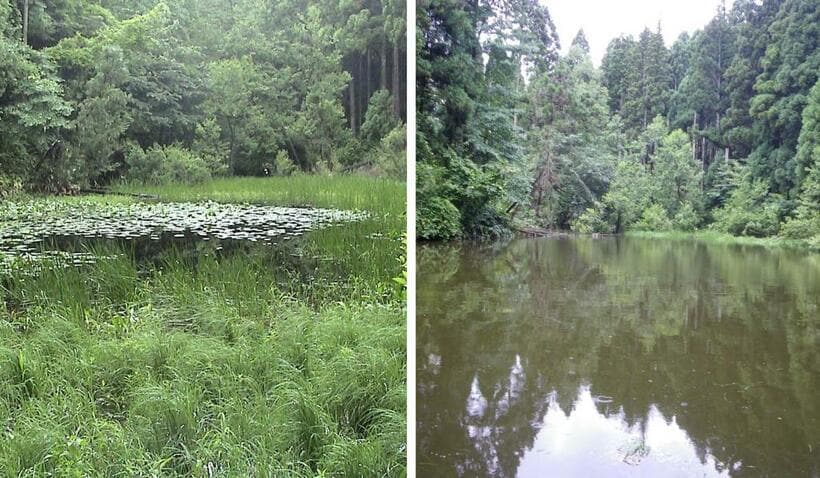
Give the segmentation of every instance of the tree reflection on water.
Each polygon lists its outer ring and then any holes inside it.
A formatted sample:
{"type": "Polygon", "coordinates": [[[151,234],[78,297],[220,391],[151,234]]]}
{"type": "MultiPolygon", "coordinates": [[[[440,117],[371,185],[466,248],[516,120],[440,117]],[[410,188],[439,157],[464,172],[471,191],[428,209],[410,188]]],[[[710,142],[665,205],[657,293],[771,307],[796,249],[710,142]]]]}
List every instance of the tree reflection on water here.
{"type": "Polygon", "coordinates": [[[820,334],[820,258],[796,253],[685,242],[585,238],[568,240],[536,239],[497,244],[423,247],[419,250],[417,362],[418,450],[420,476],[703,476],[818,475],[820,467],[815,451],[820,445],[820,360],[816,352],[820,334]]]}

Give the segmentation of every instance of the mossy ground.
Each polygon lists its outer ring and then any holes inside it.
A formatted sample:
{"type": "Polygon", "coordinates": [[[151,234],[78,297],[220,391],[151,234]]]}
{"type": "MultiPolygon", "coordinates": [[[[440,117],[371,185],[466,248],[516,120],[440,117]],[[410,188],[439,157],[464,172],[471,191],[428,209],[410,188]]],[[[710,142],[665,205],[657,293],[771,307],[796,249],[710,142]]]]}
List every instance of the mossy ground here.
{"type": "Polygon", "coordinates": [[[404,293],[399,280],[403,268],[404,184],[365,178],[299,178],[295,183],[274,179],[229,179],[197,186],[171,186],[142,192],[158,194],[163,200],[210,200],[362,209],[371,214],[368,220],[312,232],[292,244],[299,267],[283,264],[260,248],[233,254],[193,257],[169,250],[158,264],[146,265],[125,254],[81,268],[61,268],[30,274],[16,273],[0,281],[5,300],[0,310],[0,464],[2,476],[403,476],[405,472],[405,389],[406,369],[404,293]]]}

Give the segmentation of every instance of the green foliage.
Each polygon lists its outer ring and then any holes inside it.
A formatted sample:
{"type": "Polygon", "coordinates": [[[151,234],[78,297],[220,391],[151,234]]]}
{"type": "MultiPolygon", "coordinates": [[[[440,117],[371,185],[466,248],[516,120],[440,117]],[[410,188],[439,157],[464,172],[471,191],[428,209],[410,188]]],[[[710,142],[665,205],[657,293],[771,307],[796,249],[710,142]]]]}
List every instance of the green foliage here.
{"type": "Polygon", "coordinates": [[[372,154],[376,156],[375,162],[378,169],[378,174],[382,174],[388,177],[398,179],[404,179],[407,174],[407,157],[406,153],[407,139],[407,131],[405,125],[398,125],[384,136],[381,140],[378,147],[372,154]]]}
{"type": "Polygon", "coordinates": [[[765,181],[758,179],[753,179],[749,171],[745,168],[735,175],[734,181],[735,187],[725,205],[714,212],[715,221],[714,225],[715,229],[735,235],[761,237],[774,235],[778,233],[781,212],[779,202],[768,194],[768,186],[765,181]]]}
{"type": "Polygon", "coordinates": [[[560,59],[554,71],[534,78],[530,86],[528,111],[524,118],[529,131],[530,146],[536,180],[528,185],[535,215],[547,226],[566,227],[603,196],[612,177],[619,149],[623,146],[617,133],[618,123],[610,119],[607,107],[607,91],[602,86],[589,57],[582,49],[574,47],[565,58],[560,59]]]}
{"type": "Polygon", "coordinates": [[[624,120],[625,125],[633,138],[646,127],[655,116],[665,114],[670,94],[671,75],[669,53],[665,48],[660,30],[654,33],[645,28],[637,41],[630,36],[614,39],[609,45],[602,61],[604,84],[610,92],[610,107],[612,111],[619,114],[624,120]]]}
{"type": "Polygon", "coordinates": [[[52,72],[50,63],[42,55],[23,46],[17,38],[7,38],[4,31],[0,31],[0,132],[0,169],[3,173],[23,180],[26,185],[34,183],[40,187],[44,181],[53,184],[50,180],[61,167],[59,159],[48,154],[60,137],[61,130],[68,126],[68,118],[73,108],[63,97],[62,85],[52,72]]]}
{"type": "Polygon", "coordinates": [[[384,137],[402,122],[404,85],[404,2],[390,1],[363,3],[235,2],[227,0],[120,1],[40,0],[30,2],[28,45],[20,42],[21,2],[4,2],[0,16],[0,114],[0,167],[30,188],[66,192],[89,184],[106,185],[122,175],[124,146],[135,142],[141,147],[180,145],[204,159],[212,175],[236,174],[262,175],[279,150],[285,150],[300,171],[330,172],[377,155],[384,137]]]}
{"type": "Polygon", "coordinates": [[[606,233],[611,232],[611,226],[605,219],[601,205],[596,205],[596,207],[587,209],[572,223],[571,227],[572,231],[583,234],[600,233],[606,233]]]}
{"type": "Polygon", "coordinates": [[[192,152],[200,157],[204,160],[213,176],[220,176],[228,173],[229,146],[226,142],[222,140],[222,131],[217,121],[213,118],[208,118],[196,126],[195,137],[192,148],[192,152]]]}
{"type": "Polygon", "coordinates": [[[447,198],[442,195],[446,193],[437,186],[443,182],[442,176],[445,170],[427,164],[419,164],[417,171],[417,209],[416,220],[417,236],[422,239],[451,239],[459,236],[461,232],[461,214],[458,208],[447,198]]]}
{"type": "Polygon", "coordinates": [[[610,222],[614,227],[615,232],[622,232],[639,218],[643,211],[648,208],[651,200],[650,179],[643,166],[636,161],[625,160],[618,163],[614,178],[607,193],[603,197],[603,203],[609,214],[610,222]]]}
{"type": "Polygon", "coordinates": [[[507,219],[501,214],[520,194],[517,179],[503,174],[512,170],[523,171],[527,168],[522,147],[525,139],[516,124],[521,99],[525,96],[525,84],[517,74],[525,64],[538,72],[548,71],[554,63],[557,40],[547,9],[532,0],[497,4],[497,11],[448,0],[425,2],[417,11],[417,108],[418,232],[425,238],[447,238],[459,235],[498,235],[503,233],[507,219]],[[507,25],[514,25],[513,34],[517,40],[506,43],[490,39],[497,33],[502,36],[507,25]],[[485,71],[481,53],[485,47],[491,55],[485,71]],[[487,24],[487,35],[482,39],[475,25],[487,24]],[[453,226],[460,221],[460,231],[453,226]]]}
{"type": "Polygon", "coordinates": [[[697,227],[700,223],[701,219],[697,212],[691,203],[687,202],[680,207],[675,215],[672,219],[672,223],[675,230],[689,232],[695,231],[697,227]]]}
{"type": "Polygon", "coordinates": [[[459,236],[461,227],[459,210],[450,201],[445,198],[435,196],[431,198],[422,197],[417,209],[417,234],[420,239],[452,239],[459,236]]]}
{"type": "Polygon", "coordinates": [[[640,219],[632,226],[632,229],[646,231],[667,231],[672,229],[672,222],[668,217],[665,208],[659,204],[652,204],[642,212],[640,219]]]}
{"type": "Polygon", "coordinates": [[[296,171],[296,167],[291,160],[285,150],[278,151],[274,160],[274,165],[276,174],[280,176],[290,176],[296,171]]]}
{"type": "Polygon", "coordinates": [[[125,159],[128,166],[126,180],[147,184],[178,183],[191,184],[202,182],[211,178],[211,171],[207,163],[201,158],[186,149],[175,145],[167,146],[154,146],[144,151],[137,145],[132,145],[128,148],[125,159]]]}
{"type": "MultiPolygon", "coordinates": [[[[698,165],[692,159],[691,144],[687,135],[682,130],[676,130],[671,132],[662,139],[657,149],[657,154],[652,157],[654,164],[653,179],[657,187],[655,194],[656,200],[661,203],[669,215],[674,216],[682,204],[692,205],[701,203],[701,193],[700,189],[702,173],[698,165]]],[[[656,118],[655,124],[661,118],[656,118]]]]}
{"type": "Polygon", "coordinates": [[[78,106],[78,113],[74,126],[76,132],[67,154],[83,166],[81,174],[77,177],[68,179],[82,181],[85,177],[91,182],[95,182],[117,169],[119,165],[111,157],[122,148],[125,134],[132,120],[128,105],[128,95],[120,89],[114,88],[106,88],[96,96],[87,98],[78,106]]]}
{"type": "Polygon", "coordinates": [[[535,49],[554,46],[550,20],[537,29],[518,15],[548,19],[548,12],[525,2],[500,2],[478,7],[445,1],[426,2],[418,13],[418,162],[435,165],[437,174],[419,176],[420,198],[445,198],[460,210],[462,231],[495,231],[489,224],[522,223],[543,228],[622,232],[633,226],[687,230],[708,227],[741,235],[776,235],[783,217],[784,235],[809,237],[812,233],[820,199],[813,194],[810,177],[817,154],[820,55],[816,46],[820,12],[812,0],[738,1],[728,11],[723,5],[701,30],[681,35],[668,50],[659,31],[646,28],[638,37],[624,36],[611,40],[599,71],[590,64],[584,33],[578,32],[568,53],[559,58],[545,50],[533,55],[535,49]],[[497,175],[497,194],[462,194],[474,184],[481,191],[491,191],[483,181],[497,175]],[[736,165],[745,165],[745,180],[732,175],[736,165]],[[439,181],[427,189],[422,180],[439,181]]]}
{"type": "Polygon", "coordinates": [[[750,157],[750,166],[755,176],[768,179],[774,192],[794,196],[799,186],[798,181],[800,168],[807,165],[797,165],[795,153],[801,128],[801,114],[807,103],[807,97],[817,81],[820,70],[820,51],[816,44],[820,31],[820,10],[813,0],[788,0],[783,2],[768,27],[768,38],[764,56],[760,62],[762,70],[756,79],[754,87],[755,94],[750,100],[750,110],[754,123],[757,140],[754,150],[750,157]]]}
{"type": "Polygon", "coordinates": [[[800,180],[799,194],[797,198],[798,204],[793,217],[788,218],[782,225],[781,232],[785,237],[800,239],[809,239],[815,246],[820,245],[820,143],[817,138],[820,133],[820,81],[812,89],[809,103],[803,111],[803,124],[798,144],[797,159],[798,164],[803,170],[798,172],[797,176],[800,180]]]}
{"type": "Polygon", "coordinates": [[[360,136],[367,145],[373,146],[378,144],[397,126],[398,120],[392,109],[392,99],[388,90],[379,90],[371,97],[364,121],[361,127],[360,136]]]}

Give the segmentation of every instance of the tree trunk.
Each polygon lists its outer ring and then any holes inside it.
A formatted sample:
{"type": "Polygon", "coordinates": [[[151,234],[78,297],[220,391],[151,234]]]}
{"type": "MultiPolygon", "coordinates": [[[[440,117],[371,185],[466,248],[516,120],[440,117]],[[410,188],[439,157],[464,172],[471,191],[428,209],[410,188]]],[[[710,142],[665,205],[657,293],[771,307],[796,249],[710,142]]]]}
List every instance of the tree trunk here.
{"type": "Polygon", "coordinates": [[[706,137],[702,137],[701,144],[701,164],[702,170],[705,174],[707,168],[706,167],[706,162],[705,158],[706,152],[706,137]]]}
{"type": "Polygon", "coordinates": [[[367,67],[369,62],[367,55],[367,49],[365,49],[364,58],[360,58],[359,69],[361,77],[360,81],[359,100],[359,121],[358,126],[360,126],[364,121],[369,98],[368,87],[368,71],[367,67]]]}
{"type": "Polygon", "coordinates": [[[547,192],[554,187],[553,167],[553,163],[550,150],[546,152],[545,158],[537,174],[532,186],[531,193],[532,208],[535,210],[536,217],[541,218],[541,207],[544,201],[544,198],[547,192]]]}
{"type": "Polygon", "coordinates": [[[387,54],[386,47],[387,41],[386,36],[383,36],[380,47],[380,89],[387,89],[387,54]]]}
{"type": "MultiPolygon", "coordinates": [[[[355,88],[355,78],[353,74],[355,70],[355,66],[351,70],[351,80],[348,89],[350,107],[349,105],[350,113],[350,128],[355,136],[357,129],[357,106],[355,88]]],[[[355,59],[353,64],[355,65],[355,59]]]]}
{"type": "Polygon", "coordinates": [[[695,133],[697,126],[697,112],[695,111],[693,116],[692,135],[692,160],[695,161],[697,156],[697,145],[695,133]]]}
{"type": "Polygon", "coordinates": [[[401,117],[401,102],[400,79],[400,68],[399,70],[400,54],[399,37],[395,42],[393,46],[393,109],[397,117],[401,117]]]}
{"type": "Polygon", "coordinates": [[[228,160],[230,173],[235,175],[235,171],[236,137],[235,128],[233,122],[229,122],[228,126],[229,134],[229,156],[228,160]]]}
{"type": "Polygon", "coordinates": [[[22,22],[23,20],[22,31],[22,39],[24,44],[28,46],[28,37],[29,15],[29,0],[23,0],[23,17],[22,22]]]}
{"type": "Polygon", "coordinates": [[[372,83],[371,79],[372,75],[372,56],[369,47],[365,51],[366,59],[365,90],[364,97],[365,103],[369,102],[369,99],[372,93],[372,83]]]}

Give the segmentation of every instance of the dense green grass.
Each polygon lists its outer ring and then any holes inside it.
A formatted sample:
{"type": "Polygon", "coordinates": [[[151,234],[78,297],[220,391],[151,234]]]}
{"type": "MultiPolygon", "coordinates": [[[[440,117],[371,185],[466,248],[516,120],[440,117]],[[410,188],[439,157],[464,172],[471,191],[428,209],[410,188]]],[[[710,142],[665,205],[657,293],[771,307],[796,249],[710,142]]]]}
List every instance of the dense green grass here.
{"type": "Polygon", "coordinates": [[[768,237],[762,238],[742,236],[734,236],[730,234],[716,231],[703,230],[701,231],[692,232],[670,231],[666,232],[644,231],[630,231],[625,234],[631,237],[637,237],[658,239],[681,240],[697,240],[711,243],[722,244],[730,244],[785,248],[802,249],[813,249],[813,246],[807,241],[787,239],[778,237],[768,237]]]}
{"type": "MultiPolygon", "coordinates": [[[[191,257],[172,250],[149,267],[125,253],[83,268],[58,268],[31,275],[16,273],[1,280],[5,301],[0,310],[0,418],[5,419],[0,437],[0,476],[403,476],[405,472],[405,310],[402,290],[394,279],[402,274],[404,211],[393,196],[378,200],[382,193],[404,197],[402,184],[361,178],[297,178],[304,185],[313,184],[316,202],[296,188],[290,194],[265,186],[285,184],[275,179],[223,180],[200,188],[174,187],[152,189],[165,200],[217,200],[296,204],[283,198],[302,198],[314,205],[348,207],[355,203],[372,214],[368,220],[311,233],[271,256],[262,248],[220,256],[191,257]],[[280,257],[291,257],[294,263],[277,267],[280,257]],[[321,182],[335,193],[319,193],[321,182]]],[[[123,251],[103,250],[101,256],[123,251]]]]}

